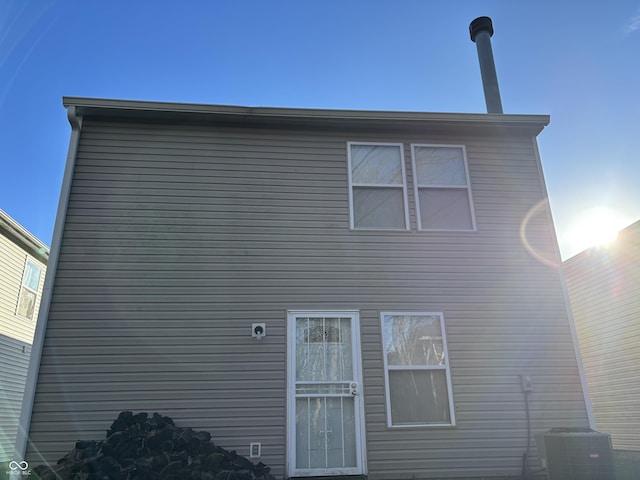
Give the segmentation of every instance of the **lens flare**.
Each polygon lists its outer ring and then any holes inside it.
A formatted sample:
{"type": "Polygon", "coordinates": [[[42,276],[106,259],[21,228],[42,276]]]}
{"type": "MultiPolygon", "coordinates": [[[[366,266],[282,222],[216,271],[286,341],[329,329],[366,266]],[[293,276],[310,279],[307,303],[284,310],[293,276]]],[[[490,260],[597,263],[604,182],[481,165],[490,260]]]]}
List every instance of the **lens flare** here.
{"type": "Polygon", "coordinates": [[[554,268],[560,267],[560,263],[556,259],[555,255],[546,248],[546,249],[536,246],[534,242],[531,241],[529,230],[530,224],[535,223],[541,218],[546,218],[549,210],[549,201],[545,198],[533,206],[527,213],[523,219],[520,226],[520,238],[523,245],[532,256],[542,263],[554,268]]]}
{"type": "Polygon", "coordinates": [[[605,247],[611,244],[616,240],[618,233],[628,223],[615,211],[605,207],[594,207],[586,211],[576,219],[577,220],[568,227],[567,240],[571,245],[573,250],[580,252],[589,248],[597,246],[605,247]]]}

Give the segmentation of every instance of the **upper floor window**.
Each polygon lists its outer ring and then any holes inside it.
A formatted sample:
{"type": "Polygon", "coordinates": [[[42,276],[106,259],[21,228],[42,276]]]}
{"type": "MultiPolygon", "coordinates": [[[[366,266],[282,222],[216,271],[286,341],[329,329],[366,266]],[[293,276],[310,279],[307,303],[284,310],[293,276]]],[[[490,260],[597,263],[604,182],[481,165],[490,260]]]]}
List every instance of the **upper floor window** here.
{"type": "Polygon", "coordinates": [[[387,229],[406,230],[409,224],[407,203],[406,180],[403,150],[402,144],[355,143],[349,141],[348,150],[350,191],[351,228],[387,229]]]}
{"type": "Polygon", "coordinates": [[[41,267],[31,260],[27,258],[25,265],[21,288],[18,303],[16,314],[23,317],[33,320],[41,274],[41,267]]]}
{"type": "Polygon", "coordinates": [[[412,145],[412,156],[418,230],[475,230],[475,221],[467,167],[466,152],[464,146],[441,145],[417,145],[412,145]]]}

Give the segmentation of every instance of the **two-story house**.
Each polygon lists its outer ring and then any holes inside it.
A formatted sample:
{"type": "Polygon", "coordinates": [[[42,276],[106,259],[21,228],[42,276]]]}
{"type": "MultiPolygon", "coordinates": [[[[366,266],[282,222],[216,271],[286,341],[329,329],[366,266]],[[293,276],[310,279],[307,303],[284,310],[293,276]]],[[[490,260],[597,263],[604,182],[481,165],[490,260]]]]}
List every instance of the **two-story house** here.
{"type": "Polygon", "coordinates": [[[592,247],[574,256],[563,263],[567,283],[597,427],[602,430],[610,433],[613,447],[620,450],[631,450],[640,451],[640,405],[637,398],[640,393],[640,300],[637,287],[640,283],[640,220],[620,231],[617,239],[610,245],[592,247]]]}
{"type": "Polygon", "coordinates": [[[47,246],[35,237],[5,212],[0,209],[0,462],[10,461],[15,441],[36,321],[38,314],[49,251],[47,246]]]}
{"type": "Polygon", "coordinates": [[[65,98],[73,130],[47,281],[48,288],[37,336],[38,354],[31,372],[31,401],[22,415],[29,441],[25,457],[30,463],[55,462],[80,439],[100,439],[120,410],[160,412],[182,425],[210,431],[216,443],[248,456],[250,443],[276,476],[368,475],[369,479],[490,477],[518,474],[533,432],[557,427],[589,427],[590,412],[560,270],[560,260],[535,138],[550,120],[544,115],[474,114],[264,108],[65,98]]]}

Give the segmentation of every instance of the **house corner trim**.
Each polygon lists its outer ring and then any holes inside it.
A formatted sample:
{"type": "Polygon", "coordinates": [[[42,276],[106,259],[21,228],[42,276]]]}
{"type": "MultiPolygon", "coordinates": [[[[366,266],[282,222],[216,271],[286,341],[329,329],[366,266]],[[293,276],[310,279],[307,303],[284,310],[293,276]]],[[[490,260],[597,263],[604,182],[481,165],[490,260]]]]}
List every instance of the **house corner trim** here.
{"type": "MultiPolygon", "coordinates": [[[[549,202],[547,200],[546,207],[550,225],[549,226],[553,241],[554,249],[554,255],[558,260],[557,269],[561,285],[573,346],[575,359],[577,364],[585,405],[586,413],[589,425],[592,430],[596,430],[596,426],[583,362],[573,315],[566,281],[562,267],[561,256],[559,249],[557,235],[554,224],[549,202]]],[[[548,194],[542,168],[541,159],[537,142],[536,137],[532,137],[532,143],[544,196],[548,199],[548,194]]]]}
{"type": "Polygon", "coordinates": [[[42,294],[40,308],[35,330],[25,387],[14,450],[13,461],[24,461],[29,437],[29,432],[39,370],[54,282],[57,269],[63,232],[70,194],[71,184],[74,172],[82,122],[82,116],[77,115],[76,106],[68,106],[67,111],[68,119],[72,129],[70,139],[54,228],[50,253],[42,294]]]}

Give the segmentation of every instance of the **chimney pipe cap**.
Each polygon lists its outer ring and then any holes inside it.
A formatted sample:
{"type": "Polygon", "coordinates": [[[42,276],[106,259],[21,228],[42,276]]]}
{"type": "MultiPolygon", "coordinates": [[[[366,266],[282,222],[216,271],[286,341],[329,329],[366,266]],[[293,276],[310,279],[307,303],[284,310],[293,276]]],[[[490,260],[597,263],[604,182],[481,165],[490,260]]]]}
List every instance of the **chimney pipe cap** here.
{"type": "Polygon", "coordinates": [[[490,17],[482,16],[484,17],[479,17],[472,21],[469,28],[471,39],[474,43],[477,34],[483,31],[488,31],[490,38],[494,33],[492,21],[490,17]]]}

